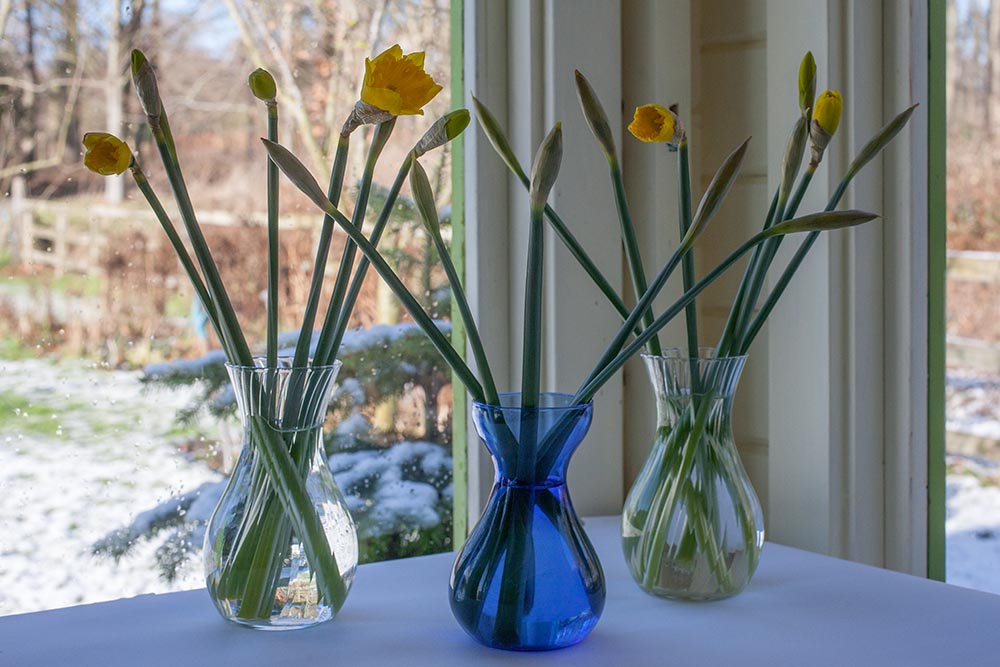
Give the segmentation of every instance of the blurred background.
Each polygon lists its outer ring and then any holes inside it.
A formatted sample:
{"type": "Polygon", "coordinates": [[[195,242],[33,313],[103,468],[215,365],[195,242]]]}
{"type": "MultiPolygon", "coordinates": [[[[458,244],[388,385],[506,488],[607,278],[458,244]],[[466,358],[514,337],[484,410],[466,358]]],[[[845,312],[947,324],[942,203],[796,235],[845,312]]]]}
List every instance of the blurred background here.
{"type": "MultiPolygon", "coordinates": [[[[81,136],[88,131],[109,131],[127,140],[171,214],[172,197],[127,74],[130,50],[142,48],[156,70],[192,199],[247,337],[260,345],[265,333],[265,154],[257,138],[266,133],[264,106],[249,93],[245,78],[259,65],[274,73],[279,89],[280,140],[300,156],[322,183],[327,180],[337,135],[359,92],[366,59],[399,42],[405,52],[425,50],[427,71],[445,88],[421,116],[401,118],[379,164],[367,222],[374,222],[403,156],[435,119],[450,108],[449,0],[279,0],[0,0],[0,363],[0,615],[204,585],[198,555],[203,528],[239,450],[239,427],[215,337],[160,226],[128,177],[100,178],[82,168],[81,136]]],[[[452,549],[451,374],[390,293],[371,271],[344,342],[340,387],[329,411],[327,454],[360,528],[363,562],[452,549]]],[[[321,216],[282,178],[280,313],[286,343],[293,345],[308,291],[321,216]]],[[[431,242],[422,231],[405,187],[380,246],[428,311],[449,329],[450,297],[431,242]]],[[[424,157],[450,239],[451,154],[448,146],[424,157]]],[[[369,127],[354,133],[342,209],[350,212],[370,137],[369,127]]],[[[331,290],[344,237],[336,233],[327,278],[331,290]]]]}
{"type": "Polygon", "coordinates": [[[1000,593],[1000,0],[947,0],[947,216],[948,248],[947,297],[947,463],[948,467],[947,576],[948,582],[1000,593]]]}

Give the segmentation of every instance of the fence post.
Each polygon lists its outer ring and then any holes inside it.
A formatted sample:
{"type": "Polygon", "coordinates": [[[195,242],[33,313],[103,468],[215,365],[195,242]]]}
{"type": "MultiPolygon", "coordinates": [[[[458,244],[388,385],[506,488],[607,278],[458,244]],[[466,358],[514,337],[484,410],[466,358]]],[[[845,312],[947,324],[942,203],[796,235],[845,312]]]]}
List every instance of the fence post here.
{"type": "Polygon", "coordinates": [[[68,237],[68,215],[64,212],[60,211],[56,217],[52,239],[51,251],[55,258],[54,262],[56,275],[63,275],[67,270],[69,238],[68,237]]]}
{"type": "Polygon", "coordinates": [[[25,245],[25,239],[28,235],[25,230],[27,215],[25,208],[26,189],[25,178],[21,175],[16,175],[11,179],[10,190],[10,230],[12,238],[8,237],[6,241],[10,244],[12,259],[15,263],[24,262],[27,256],[25,245]]]}

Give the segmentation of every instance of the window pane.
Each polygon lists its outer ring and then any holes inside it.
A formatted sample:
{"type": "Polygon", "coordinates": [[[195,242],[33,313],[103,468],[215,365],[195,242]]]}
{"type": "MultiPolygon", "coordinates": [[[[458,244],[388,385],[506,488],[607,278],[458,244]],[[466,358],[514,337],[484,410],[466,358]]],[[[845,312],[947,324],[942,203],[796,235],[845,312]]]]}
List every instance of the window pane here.
{"type": "Polygon", "coordinates": [[[996,145],[1000,105],[1000,42],[1000,4],[997,0],[947,1],[947,228],[946,337],[947,344],[946,405],[946,582],[1000,594],[1000,377],[1000,281],[1000,222],[995,209],[1000,196],[996,161],[982,158],[996,145]]]}
{"type": "MultiPolygon", "coordinates": [[[[274,73],[279,89],[280,139],[325,183],[341,126],[359,94],[366,59],[399,42],[405,52],[426,50],[425,68],[444,88],[419,116],[401,116],[376,170],[365,230],[370,231],[404,156],[432,122],[450,108],[449,0],[391,0],[380,2],[234,0],[226,3],[167,0],[136,2],[23,0],[4,21],[0,52],[0,205],[0,535],[0,615],[204,585],[199,556],[202,531],[238,453],[241,436],[216,339],[164,234],[129,178],[99,178],[81,169],[80,141],[85,131],[111,131],[128,142],[176,222],[170,190],[127,74],[130,49],[142,48],[154,65],[192,199],[247,338],[262,352],[266,324],[265,154],[257,138],[266,134],[265,109],[250,93],[245,78],[260,63],[274,73]]],[[[345,363],[327,421],[329,462],[358,522],[363,562],[450,550],[452,532],[451,373],[373,270],[364,284],[339,356],[345,363]]],[[[308,292],[322,216],[282,177],[280,317],[283,345],[294,346],[308,292]]],[[[405,186],[379,247],[442,328],[450,326],[450,294],[405,186]]],[[[352,213],[372,135],[368,126],[353,133],[341,210],[352,213]]],[[[444,216],[450,210],[451,156],[449,146],[422,157],[444,216]]],[[[321,302],[329,302],[345,236],[335,233],[321,302]]]]}

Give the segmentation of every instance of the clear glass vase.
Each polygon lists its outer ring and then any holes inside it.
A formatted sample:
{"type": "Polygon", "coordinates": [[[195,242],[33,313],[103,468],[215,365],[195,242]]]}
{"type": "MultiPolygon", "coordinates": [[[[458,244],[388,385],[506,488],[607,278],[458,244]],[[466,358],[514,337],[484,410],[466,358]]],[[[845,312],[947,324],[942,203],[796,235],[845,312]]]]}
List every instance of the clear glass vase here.
{"type": "Polygon", "coordinates": [[[570,646],[582,640],[596,626],[605,602],[605,580],[598,558],[573,509],[566,483],[566,469],[571,456],[586,434],[592,418],[593,404],[573,405],[571,394],[543,394],[537,408],[520,408],[520,394],[501,394],[501,405],[473,404],[475,428],[493,457],[497,477],[487,507],[455,561],[450,584],[450,605],[459,624],[476,640],[490,647],[513,650],[546,650],[570,646]]]}
{"type": "Polygon", "coordinates": [[[760,503],[738,454],[732,431],[732,401],[746,357],[715,358],[709,349],[695,360],[671,350],[662,357],[644,356],[656,399],[658,416],[656,437],[651,453],[627,497],[622,520],[623,549],[630,573],[642,589],[655,595],[690,600],[709,600],[730,597],[747,586],[757,567],[764,538],[763,517],[760,503]]]}
{"type": "Polygon", "coordinates": [[[255,367],[227,366],[241,416],[243,435],[242,450],[228,484],[206,530],[204,560],[208,591],[220,614],[229,621],[256,628],[278,630],[302,628],[332,619],[343,603],[353,581],[358,558],[357,533],[345,501],[327,465],[323,444],[323,427],[327,407],[340,367],[340,361],[331,366],[291,368],[289,359],[280,359],[278,369],[265,369],[260,358],[255,367]]]}

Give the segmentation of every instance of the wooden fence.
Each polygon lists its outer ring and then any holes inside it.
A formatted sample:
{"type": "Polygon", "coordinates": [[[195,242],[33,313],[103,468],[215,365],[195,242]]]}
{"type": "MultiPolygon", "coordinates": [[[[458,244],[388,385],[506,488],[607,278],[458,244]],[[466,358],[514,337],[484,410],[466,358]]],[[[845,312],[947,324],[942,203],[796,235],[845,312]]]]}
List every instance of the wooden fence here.
{"type": "MultiPolygon", "coordinates": [[[[16,178],[12,180],[11,194],[4,211],[0,209],[0,251],[6,244],[15,263],[49,267],[58,275],[69,273],[92,275],[100,270],[100,257],[105,247],[125,230],[148,230],[146,237],[150,248],[166,242],[155,215],[144,205],[118,205],[32,199],[25,197],[23,180],[16,178]]],[[[205,211],[198,214],[199,223],[204,226],[266,225],[266,215],[239,216],[223,211],[205,211]]],[[[282,228],[313,228],[319,234],[318,216],[282,216],[282,228]]]]}
{"type": "MultiPolygon", "coordinates": [[[[996,285],[1000,290],[1000,252],[968,251],[948,250],[947,255],[947,280],[996,285]]],[[[948,335],[946,340],[948,365],[952,365],[973,368],[995,375],[1000,375],[1000,345],[983,341],[948,335]]],[[[963,432],[948,430],[946,444],[948,452],[988,457],[1000,461],[1000,441],[963,432]]]]}

